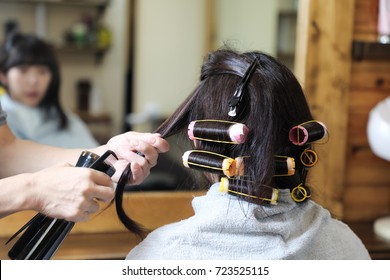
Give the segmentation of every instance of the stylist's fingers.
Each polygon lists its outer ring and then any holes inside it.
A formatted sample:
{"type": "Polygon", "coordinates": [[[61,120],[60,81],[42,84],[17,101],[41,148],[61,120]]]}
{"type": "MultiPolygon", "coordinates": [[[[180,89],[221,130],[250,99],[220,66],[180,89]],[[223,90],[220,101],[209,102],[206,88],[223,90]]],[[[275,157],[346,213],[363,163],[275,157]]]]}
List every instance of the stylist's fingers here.
{"type": "Polygon", "coordinates": [[[150,172],[150,169],[148,168],[144,168],[136,162],[132,162],[131,165],[132,174],[132,178],[129,178],[130,182],[127,183],[134,184],[139,184],[144,181],[147,176],[149,176],[150,172]]]}
{"type": "Polygon", "coordinates": [[[154,133],[152,134],[144,136],[148,139],[145,141],[148,141],[152,146],[156,148],[159,153],[164,153],[168,151],[169,151],[169,144],[166,140],[161,137],[161,135],[157,133],[154,133]]]}
{"type": "MultiPolygon", "coordinates": [[[[158,156],[159,154],[157,149],[147,141],[145,141],[136,139],[131,141],[132,149],[132,151],[136,153],[138,157],[134,157],[133,160],[142,166],[148,164],[149,168],[154,167],[157,163],[158,156]]],[[[155,138],[151,138],[151,140],[153,139],[155,138]]]]}
{"type": "Polygon", "coordinates": [[[140,184],[150,173],[150,169],[156,165],[159,153],[167,152],[169,149],[169,145],[167,141],[162,138],[158,133],[140,133],[131,131],[120,135],[115,136],[108,141],[105,148],[115,152],[119,159],[114,165],[116,172],[113,177],[113,179],[117,183],[124,169],[128,163],[132,163],[132,168],[133,176],[129,181],[133,184],[140,184]]]}
{"type": "Polygon", "coordinates": [[[104,173],[95,170],[91,170],[91,178],[95,185],[93,188],[90,188],[88,196],[90,200],[96,199],[103,202],[108,203],[114,198],[115,194],[115,189],[114,184],[110,177],[104,173]]]}
{"type": "MultiPolygon", "coordinates": [[[[146,133],[128,132],[123,134],[116,136],[110,139],[106,145],[107,149],[113,150],[119,158],[127,160],[129,162],[140,160],[137,154],[138,153],[142,154],[152,167],[157,163],[158,152],[159,153],[167,152],[169,149],[169,145],[167,141],[162,138],[159,134],[153,133],[146,133]]],[[[137,161],[141,164],[143,162],[137,161]]]]}
{"type": "Polygon", "coordinates": [[[78,222],[84,222],[88,220],[89,220],[90,216],[98,211],[100,208],[99,204],[93,199],[85,203],[81,209],[80,207],[80,212],[75,219],[77,219],[78,222]]]}
{"type": "Polygon", "coordinates": [[[156,149],[158,153],[164,153],[168,151],[169,149],[169,144],[166,140],[162,138],[160,134],[156,133],[143,133],[131,132],[127,132],[126,135],[130,138],[128,139],[141,141],[147,143],[147,145],[150,145],[156,149]]]}
{"type": "MultiPolygon", "coordinates": [[[[134,185],[142,183],[145,179],[150,173],[150,167],[146,164],[139,164],[138,162],[134,161],[132,162],[131,163],[131,176],[132,177],[128,178],[127,184],[132,184],[134,185]]],[[[127,166],[129,162],[122,160],[115,162],[115,167],[117,171],[113,177],[114,182],[118,182],[120,177],[127,166]]],[[[145,159],[144,162],[146,162],[145,159]]]]}
{"type": "Polygon", "coordinates": [[[31,175],[30,183],[31,187],[27,189],[30,199],[28,205],[26,203],[26,209],[35,210],[51,217],[56,218],[64,219],[77,222],[85,219],[87,215],[98,211],[99,201],[108,203],[114,198],[115,194],[114,184],[110,177],[104,173],[89,168],[73,167],[68,164],[62,163],[39,171],[31,175]]]}
{"type": "Polygon", "coordinates": [[[91,169],[77,168],[77,172],[82,169],[89,174],[87,181],[83,184],[79,186],[81,192],[80,201],[80,205],[75,209],[79,210],[67,219],[78,222],[83,222],[89,220],[91,215],[99,211],[100,207],[99,201],[103,203],[108,203],[114,198],[115,194],[115,189],[114,184],[109,176],[102,172],[91,169]]]}

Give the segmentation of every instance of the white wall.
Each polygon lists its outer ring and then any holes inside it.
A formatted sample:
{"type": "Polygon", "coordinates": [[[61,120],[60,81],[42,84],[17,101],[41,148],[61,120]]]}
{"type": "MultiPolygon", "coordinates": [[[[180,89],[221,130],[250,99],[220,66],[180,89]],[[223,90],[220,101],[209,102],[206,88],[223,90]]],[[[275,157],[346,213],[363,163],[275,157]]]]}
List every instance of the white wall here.
{"type": "Polygon", "coordinates": [[[27,3],[21,5],[13,3],[7,3],[9,2],[2,3],[1,1],[0,6],[0,40],[2,43],[4,36],[4,27],[3,29],[4,23],[8,20],[12,20],[17,19],[25,32],[35,32],[35,4],[27,3]]]}
{"type": "MultiPolygon", "coordinates": [[[[135,111],[139,113],[143,111],[145,107],[150,106],[164,115],[169,115],[191,91],[197,83],[201,64],[205,54],[206,36],[206,0],[143,0],[137,2],[137,15],[135,47],[136,51],[135,66],[135,111]]],[[[227,42],[237,49],[245,51],[254,49],[264,51],[271,54],[276,54],[276,40],[278,1],[272,0],[215,0],[215,15],[213,19],[215,26],[215,41],[213,45],[217,48],[227,42]]]]}
{"type": "Polygon", "coordinates": [[[272,0],[216,0],[216,37],[214,45],[219,46],[226,42],[229,45],[241,51],[259,50],[268,53],[272,55],[276,55],[276,43],[275,36],[277,29],[277,14],[279,5],[278,1],[272,0]]]}
{"type": "Polygon", "coordinates": [[[114,122],[113,132],[116,134],[122,132],[125,106],[125,93],[127,64],[128,41],[128,24],[127,20],[128,14],[128,7],[129,1],[125,0],[111,0],[103,20],[112,31],[113,35],[113,40],[111,49],[109,50],[103,60],[102,66],[98,68],[98,72],[95,79],[100,86],[102,93],[104,93],[103,98],[104,108],[112,115],[114,122]]]}
{"type": "Polygon", "coordinates": [[[135,112],[141,112],[145,106],[155,106],[162,115],[169,115],[191,91],[197,82],[201,64],[204,54],[204,47],[205,13],[204,0],[143,0],[137,2],[136,19],[137,17],[135,44],[135,77],[134,94],[135,112]]]}

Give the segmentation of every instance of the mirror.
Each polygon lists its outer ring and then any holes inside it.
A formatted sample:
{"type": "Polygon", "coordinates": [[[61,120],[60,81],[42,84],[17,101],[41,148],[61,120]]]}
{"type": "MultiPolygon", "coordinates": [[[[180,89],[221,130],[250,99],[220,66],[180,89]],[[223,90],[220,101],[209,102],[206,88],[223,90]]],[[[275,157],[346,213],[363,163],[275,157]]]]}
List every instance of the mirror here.
{"type": "MultiPolygon", "coordinates": [[[[171,113],[193,88],[198,80],[199,68],[206,53],[221,46],[225,43],[240,50],[258,49],[278,57],[292,68],[294,55],[297,0],[185,0],[143,0],[121,1],[117,0],[105,1],[99,0],[90,1],[60,1],[56,2],[35,0],[23,1],[0,0],[0,23],[3,28],[8,20],[18,20],[21,32],[34,32],[57,45],[63,44],[63,32],[87,13],[98,14],[101,20],[110,30],[112,35],[112,44],[99,63],[95,63],[95,57],[86,52],[80,53],[60,53],[63,80],[62,87],[62,101],[67,108],[73,109],[77,108],[76,84],[79,79],[89,79],[95,87],[94,114],[99,111],[109,114],[112,120],[110,133],[115,134],[123,131],[124,118],[130,112],[148,116],[152,113],[161,116],[165,116],[171,113]],[[107,3],[102,13],[98,3],[107,3]]],[[[0,33],[4,39],[4,27],[0,33]]],[[[138,129],[152,129],[147,126],[138,129]]]]}
{"type": "MultiPolygon", "coordinates": [[[[211,50],[217,49],[225,43],[234,48],[242,51],[253,50],[260,50],[279,58],[292,69],[294,61],[295,35],[297,4],[297,0],[207,0],[203,1],[195,0],[171,0],[167,1],[151,0],[135,1],[133,22],[134,29],[132,50],[134,58],[131,62],[132,83],[131,97],[133,107],[126,119],[136,131],[152,131],[155,126],[155,121],[171,114],[193,89],[197,82],[203,57],[211,50]]],[[[181,162],[182,148],[178,147],[178,140],[171,145],[170,156],[174,156],[173,162],[181,162]]],[[[164,155],[161,160],[164,160],[164,167],[168,165],[164,155]]],[[[153,172],[158,172],[158,165],[153,172]]]]}
{"type": "MultiPolygon", "coordinates": [[[[155,114],[162,116],[169,115],[191,91],[197,82],[203,57],[209,51],[220,47],[225,43],[239,50],[245,51],[253,49],[263,51],[279,58],[292,69],[294,65],[295,37],[297,6],[297,0],[207,0],[203,1],[193,0],[184,1],[178,0],[161,1],[155,0],[136,1],[134,25],[134,59],[132,63],[133,81],[132,95],[133,105],[133,111],[139,118],[133,115],[132,124],[137,125],[139,120],[143,120],[149,116],[152,120],[155,114]]],[[[144,127],[136,126],[137,128],[150,130],[150,126],[144,127]]]]}

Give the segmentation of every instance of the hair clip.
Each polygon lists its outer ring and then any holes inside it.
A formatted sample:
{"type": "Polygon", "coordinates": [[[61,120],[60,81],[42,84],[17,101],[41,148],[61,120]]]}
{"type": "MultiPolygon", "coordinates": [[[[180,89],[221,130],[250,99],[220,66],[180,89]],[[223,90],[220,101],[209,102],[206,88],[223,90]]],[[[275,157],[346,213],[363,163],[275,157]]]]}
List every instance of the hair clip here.
{"type": "Polygon", "coordinates": [[[228,177],[236,176],[237,171],[236,168],[236,163],[234,159],[227,157],[223,155],[207,151],[199,150],[193,150],[189,151],[186,151],[182,157],[184,167],[196,169],[203,171],[212,173],[216,173],[224,175],[228,177]]]}
{"type": "Polygon", "coordinates": [[[302,202],[311,197],[311,192],[309,188],[300,184],[298,186],[294,187],[291,191],[291,196],[294,201],[299,203],[302,202]]]}
{"type": "Polygon", "coordinates": [[[291,142],[295,145],[301,146],[307,143],[313,142],[323,138],[327,135],[327,130],[326,126],[322,123],[314,120],[312,120],[293,127],[290,131],[289,134],[289,138],[291,142]]]}
{"type": "Polygon", "coordinates": [[[236,195],[239,195],[248,198],[261,200],[269,203],[275,205],[277,204],[279,190],[271,187],[269,186],[265,186],[264,191],[263,193],[264,197],[260,197],[252,195],[250,195],[241,191],[238,191],[243,189],[243,186],[239,186],[234,184],[231,184],[228,178],[224,177],[222,177],[220,181],[220,184],[219,191],[223,193],[228,193],[236,195]]]}
{"type": "Polygon", "coordinates": [[[254,59],[253,61],[246,71],[232,98],[230,99],[229,104],[229,110],[228,114],[231,118],[236,116],[236,110],[242,99],[244,91],[249,81],[249,78],[256,68],[257,59],[254,59]]]}
{"type": "Polygon", "coordinates": [[[273,176],[290,176],[295,174],[295,159],[292,157],[275,155],[275,175],[273,176]]]}
{"type": "Polygon", "coordinates": [[[317,153],[313,150],[309,148],[307,148],[301,153],[300,158],[300,160],[303,166],[304,165],[306,167],[311,167],[315,165],[318,161],[318,157],[317,153]]]}
{"type": "Polygon", "coordinates": [[[189,123],[188,129],[188,135],[191,140],[200,140],[214,142],[230,144],[241,144],[245,142],[247,138],[249,131],[248,127],[245,124],[227,121],[219,120],[197,120],[189,123]]]}

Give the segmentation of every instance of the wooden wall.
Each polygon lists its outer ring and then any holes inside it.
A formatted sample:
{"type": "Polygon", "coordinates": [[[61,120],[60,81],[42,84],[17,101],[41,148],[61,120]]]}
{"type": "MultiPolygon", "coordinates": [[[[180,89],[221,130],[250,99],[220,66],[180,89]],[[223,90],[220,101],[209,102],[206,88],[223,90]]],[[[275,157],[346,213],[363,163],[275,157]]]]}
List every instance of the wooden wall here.
{"type": "Polygon", "coordinates": [[[380,216],[390,214],[390,163],[375,156],[370,149],[366,134],[366,129],[369,111],[381,100],[390,95],[390,59],[356,59],[352,57],[354,41],[376,42],[377,38],[378,0],[300,0],[298,19],[298,34],[295,72],[302,83],[315,118],[324,122],[329,129],[330,137],[326,145],[317,145],[316,148],[319,153],[319,162],[313,171],[311,181],[317,193],[316,199],[326,207],[336,216],[348,222],[371,221],[380,216]]]}
{"type": "MultiPolygon", "coordinates": [[[[366,130],[369,112],[377,103],[390,95],[390,59],[367,59],[363,57],[363,59],[352,59],[351,68],[348,114],[347,139],[346,172],[344,195],[344,219],[348,221],[370,221],[380,216],[390,214],[390,163],[375,156],[370,149],[367,138],[366,130]]],[[[373,41],[377,40],[378,0],[355,0],[353,39],[357,41],[373,41]]]]}
{"type": "MultiPolygon", "coordinates": [[[[194,214],[191,204],[193,198],[196,196],[204,195],[204,192],[178,192],[143,192],[125,193],[123,200],[123,207],[126,213],[133,219],[141,224],[147,229],[152,230],[158,227],[190,217],[194,214]]],[[[92,217],[89,221],[77,223],[70,234],[89,233],[101,233],[128,232],[119,219],[116,214],[115,205],[110,205],[108,208],[102,207],[100,212],[92,217]]],[[[13,234],[37,213],[33,211],[23,211],[6,217],[0,220],[0,237],[9,237],[13,234]]]]}
{"type": "Polygon", "coordinates": [[[351,48],[353,24],[354,0],[315,0],[300,0],[299,4],[296,54],[295,65],[295,73],[302,84],[314,118],[325,123],[330,133],[328,140],[325,144],[314,143],[314,147],[319,154],[319,161],[310,171],[309,183],[313,190],[313,199],[328,208],[335,217],[342,218],[343,214],[343,201],[344,179],[346,171],[346,149],[348,106],[349,82],[350,78],[351,48]]]}
{"type": "MultiPolygon", "coordinates": [[[[132,248],[140,242],[140,238],[129,232],[122,224],[116,214],[115,205],[111,205],[92,217],[88,222],[76,223],[70,234],[66,239],[54,259],[123,259],[131,248],[132,248]]],[[[137,192],[124,194],[123,205],[125,212],[133,219],[139,223],[148,230],[152,230],[158,227],[190,217],[194,214],[191,204],[192,199],[196,196],[204,195],[204,192],[137,192]]],[[[33,211],[24,211],[6,217],[0,220],[0,259],[8,259],[8,252],[11,248],[16,240],[6,245],[6,241],[22,226],[37,213],[33,211]]]]}

